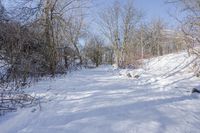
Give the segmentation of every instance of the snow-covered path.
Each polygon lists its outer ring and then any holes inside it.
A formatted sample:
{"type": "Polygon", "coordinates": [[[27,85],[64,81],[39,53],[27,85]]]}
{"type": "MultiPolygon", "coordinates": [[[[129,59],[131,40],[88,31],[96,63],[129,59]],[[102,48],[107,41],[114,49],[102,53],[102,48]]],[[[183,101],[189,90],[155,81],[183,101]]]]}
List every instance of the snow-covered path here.
{"type": "MultiPolygon", "coordinates": [[[[169,66],[165,65],[162,70],[153,71],[153,68],[143,73],[139,79],[128,78],[123,76],[120,76],[118,70],[115,70],[111,67],[102,67],[94,69],[78,71],[64,77],[57,78],[53,80],[42,81],[34,85],[29,89],[31,94],[33,92],[38,96],[43,97],[41,111],[36,107],[20,110],[16,112],[7,114],[4,117],[0,118],[0,133],[147,133],[162,133],[166,132],[177,133],[198,133],[200,130],[200,99],[194,95],[190,95],[189,91],[192,87],[199,86],[198,80],[192,77],[190,73],[177,72],[172,76],[164,76],[164,73],[170,70],[169,68],[164,71],[164,68],[169,66]]],[[[174,69],[170,69],[172,70],[179,68],[171,64],[174,69]]]]}

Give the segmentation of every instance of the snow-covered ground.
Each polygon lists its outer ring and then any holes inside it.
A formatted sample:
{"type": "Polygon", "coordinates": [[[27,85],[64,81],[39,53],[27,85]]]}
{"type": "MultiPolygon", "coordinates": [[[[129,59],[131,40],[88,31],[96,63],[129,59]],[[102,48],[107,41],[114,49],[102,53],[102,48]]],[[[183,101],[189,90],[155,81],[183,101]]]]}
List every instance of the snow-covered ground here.
{"type": "Polygon", "coordinates": [[[19,110],[17,112],[9,113],[2,117],[0,117],[0,133],[165,133],[200,133],[200,98],[196,95],[191,95],[190,91],[195,87],[199,87],[200,85],[199,79],[194,77],[189,68],[193,58],[187,58],[187,53],[180,53],[178,54],[172,54],[145,61],[144,69],[134,70],[115,70],[110,66],[102,66],[96,69],[81,70],[53,80],[42,81],[33,85],[32,87],[28,89],[29,92],[42,98],[41,110],[37,107],[28,108],[19,110]],[[128,73],[140,75],[136,78],[130,78],[125,75],[128,73]]]}

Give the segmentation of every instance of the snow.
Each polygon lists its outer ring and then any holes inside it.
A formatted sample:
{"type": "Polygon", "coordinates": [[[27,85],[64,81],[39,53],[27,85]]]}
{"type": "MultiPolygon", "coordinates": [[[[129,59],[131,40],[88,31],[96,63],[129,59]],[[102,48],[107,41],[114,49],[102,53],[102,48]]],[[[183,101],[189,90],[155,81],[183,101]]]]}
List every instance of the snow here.
{"type": "Polygon", "coordinates": [[[130,69],[124,70],[115,69],[111,66],[104,66],[94,69],[86,69],[68,74],[68,75],[47,80],[36,83],[26,90],[31,94],[41,97],[41,110],[37,107],[23,109],[19,109],[17,112],[9,113],[2,117],[0,117],[0,133],[147,133],[158,133],[162,132],[173,133],[181,133],[185,132],[198,133],[200,130],[200,100],[198,94],[191,94],[190,92],[194,87],[198,88],[200,85],[199,81],[190,70],[190,63],[194,61],[194,57],[188,58],[187,53],[180,53],[176,54],[171,54],[164,56],[146,60],[143,69],[131,70],[130,69]],[[140,76],[139,78],[127,77],[127,73],[136,74],[140,76]]]}

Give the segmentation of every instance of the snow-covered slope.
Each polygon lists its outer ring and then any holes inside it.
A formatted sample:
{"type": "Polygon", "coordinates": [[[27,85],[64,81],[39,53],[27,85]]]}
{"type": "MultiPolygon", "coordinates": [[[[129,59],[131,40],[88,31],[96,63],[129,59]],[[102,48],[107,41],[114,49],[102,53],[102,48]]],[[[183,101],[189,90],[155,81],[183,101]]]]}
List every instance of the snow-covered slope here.
{"type": "Polygon", "coordinates": [[[37,107],[18,110],[17,112],[7,114],[0,118],[0,133],[148,133],[161,133],[165,132],[170,133],[189,133],[187,132],[198,133],[200,130],[200,100],[198,96],[190,93],[191,89],[200,85],[199,79],[195,78],[189,68],[190,64],[193,60],[193,58],[188,58],[186,53],[181,53],[177,54],[172,54],[148,60],[145,60],[144,69],[134,70],[115,70],[110,66],[104,66],[94,69],[78,71],[62,77],[37,83],[28,89],[29,92],[42,98],[41,110],[37,107]],[[119,73],[130,73],[139,75],[139,78],[129,78],[119,73]]]}

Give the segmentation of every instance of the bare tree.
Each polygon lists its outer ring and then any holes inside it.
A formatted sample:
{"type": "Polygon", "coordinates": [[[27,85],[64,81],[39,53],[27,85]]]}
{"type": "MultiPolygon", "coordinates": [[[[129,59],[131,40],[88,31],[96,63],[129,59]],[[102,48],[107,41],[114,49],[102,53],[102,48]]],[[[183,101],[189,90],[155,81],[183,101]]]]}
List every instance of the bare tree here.
{"type": "Polygon", "coordinates": [[[122,26],[123,30],[122,37],[123,35],[122,42],[122,59],[123,57],[122,62],[123,63],[122,66],[128,65],[127,64],[128,59],[127,59],[129,55],[127,54],[128,48],[128,44],[129,46],[132,42],[131,43],[135,30],[136,30],[136,26],[141,19],[142,15],[141,13],[137,11],[134,6],[133,1],[127,1],[127,3],[123,6],[122,11],[122,26]]]}
{"type": "Polygon", "coordinates": [[[121,8],[119,2],[115,2],[112,7],[111,7],[107,9],[102,13],[100,15],[100,24],[102,27],[103,34],[107,37],[112,44],[114,50],[115,62],[118,66],[119,65],[120,59],[120,47],[121,49],[120,40],[120,16],[121,8]]]}
{"type": "Polygon", "coordinates": [[[86,25],[84,21],[84,16],[82,15],[80,15],[76,18],[73,17],[75,16],[71,16],[70,15],[69,20],[66,25],[66,29],[65,33],[67,40],[68,38],[68,43],[73,47],[75,48],[76,55],[77,55],[80,61],[80,65],[82,65],[82,57],[79,46],[79,42],[81,38],[85,36],[86,32],[85,27],[86,29],[86,25]]]}
{"type": "Polygon", "coordinates": [[[46,49],[45,47],[46,54],[45,58],[48,63],[49,71],[53,76],[56,72],[58,67],[59,59],[60,54],[58,54],[58,48],[60,49],[62,46],[64,50],[65,49],[71,45],[75,48],[76,53],[80,60],[81,63],[82,61],[80,51],[78,47],[79,39],[82,35],[82,29],[84,25],[84,20],[83,22],[84,16],[82,15],[78,16],[77,13],[75,16],[74,12],[76,12],[80,10],[83,15],[84,8],[85,10],[88,6],[88,0],[40,0],[36,1],[32,0],[20,0],[18,8],[17,19],[27,23],[24,24],[34,25],[35,29],[38,29],[38,31],[44,34],[46,49]]]}
{"type": "Polygon", "coordinates": [[[165,24],[160,20],[162,19],[158,19],[158,20],[153,21],[152,26],[152,53],[153,55],[157,55],[158,56],[163,55],[162,41],[163,39],[163,32],[165,28],[165,24]]]}
{"type": "Polygon", "coordinates": [[[108,38],[112,45],[114,50],[115,62],[118,66],[122,66],[126,63],[125,62],[127,55],[127,46],[131,39],[130,39],[134,30],[135,25],[138,23],[141,17],[140,13],[135,9],[132,2],[130,1],[129,1],[122,7],[119,2],[116,1],[112,6],[105,10],[104,11],[101,15],[100,13],[100,23],[102,27],[102,30],[106,38],[107,37],[108,38]]]}
{"type": "MultiPolygon", "coordinates": [[[[67,57],[59,53],[67,53],[67,56],[75,56],[66,52],[67,51],[72,51],[69,46],[70,44],[66,43],[66,30],[69,18],[70,11],[79,9],[84,8],[85,0],[16,0],[12,0],[14,1],[13,5],[10,5],[8,11],[4,8],[2,1],[0,1],[0,58],[1,64],[0,68],[4,71],[0,73],[0,116],[2,111],[7,110],[16,110],[16,108],[20,106],[23,107],[32,102],[35,99],[29,95],[25,94],[23,90],[22,90],[24,86],[28,85],[31,80],[47,74],[54,75],[59,72],[58,68],[60,64],[65,65],[59,58],[60,54],[63,58],[67,57]],[[64,48],[60,50],[60,46],[64,46],[64,48]]],[[[78,33],[77,40],[76,38],[77,43],[81,33],[78,33]]],[[[73,16],[74,18],[77,18],[77,16],[73,16]]],[[[65,69],[62,70],[65,72],[65,69]]]]}
{"type": "Polygon", "coordinates": [[[93,36],[92,36],[86,44],[84,48],[84,52],[87,59],[88,57],[90,61],[91,60],[94,64],[95,62],[96,67],[97,67],[102,63],[103,59],[104,46],[104,42],[99,36],[95,35],[93,36]]]}
{"type": "Polygon", "coordinates": [[[181,24],[181,29],[185,36],[185,40],[187,44],[188,42],[188,47],[189,49],[193,49],[193,53],[200,54],[194,48],[194,46],[199,44],[200,42],[199,38],[200,36],[199,29],[200,31],[200,1],[198,0],[175,0],[177,1],[172,0],[168,0],[165,2],[173,4],[177,7],[177,10],[179,10],[179,13],[183,13],[185,17],[184,18],[180,18],[176,16],[172,16],[181,24]],[[197,52],[194,52],[195,51],[197,52]]]}

